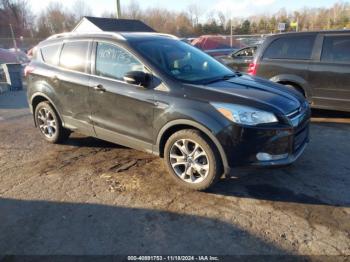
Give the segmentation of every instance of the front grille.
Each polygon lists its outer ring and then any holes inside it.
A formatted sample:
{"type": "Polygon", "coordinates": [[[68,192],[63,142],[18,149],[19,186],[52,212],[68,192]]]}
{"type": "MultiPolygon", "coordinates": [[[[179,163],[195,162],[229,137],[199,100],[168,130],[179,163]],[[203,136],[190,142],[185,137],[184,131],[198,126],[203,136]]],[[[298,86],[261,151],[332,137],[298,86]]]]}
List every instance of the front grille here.
{"type": "Polygon", "coordinates": [[[287,115],[294,128],[295,135],[294,136],[294,142],[293,144],[294,152],[296,152],[308,141],[309,137],[309,126],[307,116],[308,118],[309,113],[309,109],[308,104],[304,103],[301,107],[287,115]]]}
{"type": "Polygon", "coordinates": [[[308,115],[309,109],[307,102],[302,105],[302,106],[288,114],[287,116],[291,123],[292,123],[293,127],[297,127],[301,125],[303,125],[302,124],[308,115]]]}
{"type": "Polygon", "coordinates": [[[300,111],[300,108],[296,109],[298,110],[293,111],[286,116],[290,119],[292,119],[299,115],[300,111]]]}

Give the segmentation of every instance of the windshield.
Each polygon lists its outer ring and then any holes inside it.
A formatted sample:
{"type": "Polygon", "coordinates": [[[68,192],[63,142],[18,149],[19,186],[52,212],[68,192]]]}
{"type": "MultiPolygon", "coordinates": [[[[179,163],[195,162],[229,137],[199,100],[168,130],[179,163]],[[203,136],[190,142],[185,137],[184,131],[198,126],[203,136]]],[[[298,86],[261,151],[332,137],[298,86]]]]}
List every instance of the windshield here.
{"type": "Polygon", "coordinates": [[[204,83],[233,74],[232,71],[210,56],[194,47],[181,41],[169,39],[165,39],[163,40],[152,40],[136,42],[132,43],[133,47],[140,52],[144,56],[150,60],[160,68],[167,74],[183,82],[190,83],[204,83]]]}

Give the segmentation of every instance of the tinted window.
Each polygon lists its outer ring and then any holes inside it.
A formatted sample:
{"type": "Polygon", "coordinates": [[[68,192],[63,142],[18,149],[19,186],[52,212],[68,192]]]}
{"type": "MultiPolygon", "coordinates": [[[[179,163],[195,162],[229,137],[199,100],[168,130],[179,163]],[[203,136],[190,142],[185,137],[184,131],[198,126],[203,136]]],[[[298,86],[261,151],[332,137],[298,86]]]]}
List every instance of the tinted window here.
{"type": "Polygon", "coordinates": [[[324,40],[323,49],[321,59],[323,61],[345,62],[350,62],[350,36],[328,36],[324,38],[324,40]]]}
{"type": "Polygon", "coordinates": [[[128,52],[121,48],[114,45],[109,44],[105,43],[98,43],[97,47],[96,56],[96,75],[101,76],[112,78],[120,80],[123,80],[124,75],[128,72],[133,71],[144,71],[144,66],[132,55],[128,52]]]}
{"type": "Polygon", "coordinates": [[[52,45],[46,46],[41,48],[41,51],[42,57],[45,63],[53,65],[57,65],[58,61],[58,52],[60,48],[61,45],[59,44],[54,44],[56,45],[52,45]]]}
{"type": "Polygon", "coordinates": [[[85,72],[86,63],[87,59],[88,51],[88,44],[90,44],[86,41],[79,41],[75,42],[69,42],[64,44],[63,47],[61,54],[60,61],[60,66],[61,66],[68,69],[77,71],[81,72],[85,72]]]}
{"type": "Polygon", "coordinates": [[[280,38],[272,42],[265,52],[264,58],[277,59],[297,59],[306,60],[311,58],[312,51],[314,43],[315,36],[295,36],[293,37],[286,37],[280,38]]]}

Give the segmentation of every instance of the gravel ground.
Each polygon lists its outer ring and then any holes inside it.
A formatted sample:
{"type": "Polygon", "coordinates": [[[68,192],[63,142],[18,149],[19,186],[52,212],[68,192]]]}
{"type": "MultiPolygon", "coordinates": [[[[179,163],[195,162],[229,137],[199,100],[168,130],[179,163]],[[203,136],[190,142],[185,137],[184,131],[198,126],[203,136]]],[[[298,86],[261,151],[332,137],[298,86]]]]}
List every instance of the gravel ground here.
{"type": "Polygon", "coordinates": [[[277,169],[234,169],[231,178],[221,181],[208,192],[192,192],[176,186],[169,177],[161,160],[152,155],[87,137],[75,134],[63,145],[52,145],[43,141],[34,127],[25,102],[24,92],[0,94],[0,254],[69,254],[73,255],[86,254],[210,254],[214,255],[233,254],[258,254],[350,255],[350,116],[346,114],[328,114],[316,111],[311,130],[312,141],[302,157],[293,166],[277,169]]]}

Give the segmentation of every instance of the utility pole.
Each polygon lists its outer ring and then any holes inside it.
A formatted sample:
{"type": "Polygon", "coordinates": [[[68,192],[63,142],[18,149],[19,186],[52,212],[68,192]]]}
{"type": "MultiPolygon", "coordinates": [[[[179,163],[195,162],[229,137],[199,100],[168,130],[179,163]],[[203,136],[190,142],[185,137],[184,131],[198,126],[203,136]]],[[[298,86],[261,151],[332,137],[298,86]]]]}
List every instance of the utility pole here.
{"type": "Polygon", "coordinates": [[[13,29],[12,24],[9,24],[10,29],[13,41],[14,49],[15,49],[15,53],[17,61],[17,62],[19,61],[17,51],[17,45],[13,29]]]}
{"type": "Polygon", "coordinates": [[[299,30],[299,17],[298,15],[297,19],[296,32],[300,31],[299,30]]]}
{"type": "Polygon", "coordinates": [[[116,0],[116,18],[119,19],[121,18],[121,13],[120,4],[120,0],[116,0]]]}
{"type": "Polygon", "coordinates": [[[230,35],[231,33],[230,38],[230,45],[232,49],[233,46],[233,20],[231,16],[230,23],[230,35]]]}

